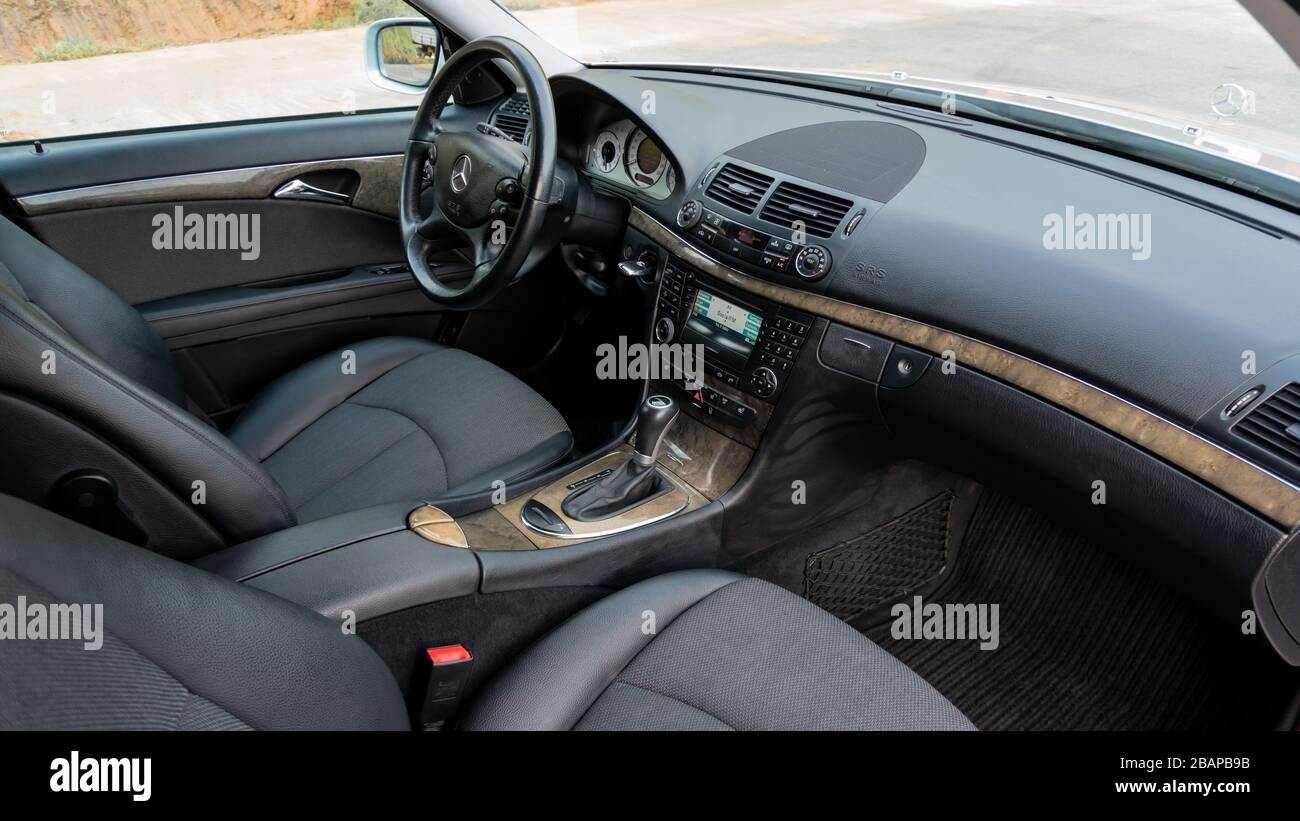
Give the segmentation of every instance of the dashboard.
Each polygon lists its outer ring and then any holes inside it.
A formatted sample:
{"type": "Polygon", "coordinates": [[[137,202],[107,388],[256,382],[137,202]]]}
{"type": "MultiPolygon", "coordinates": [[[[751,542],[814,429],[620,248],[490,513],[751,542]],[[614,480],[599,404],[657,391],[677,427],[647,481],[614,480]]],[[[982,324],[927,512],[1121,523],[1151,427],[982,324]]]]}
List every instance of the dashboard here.
{"type": "Polygon", "coordinates": [[[665,200],[677,189],[677,174],[670,158],[654,139],[629,119],[619,119],[601,128],[591,139],[586,147],[584,169],[591,176],[619,186],[637,189],[653,199],[665,200]]]}
{"type": "Polygon", "coordinates": [[[1181,548],[1189,560],[1178,570],[1211,595],[1248,589],[1282,535],[1300,525],[1300,341],[1293,310],[1300,283],[1300,216],[1223,188],[1068,142],[895,103],[736,78],[695,80],[686,72],[645,68],[636,70],[590,69],[552,81],[570,155],[592,181],[606,183],[633,203],[624,252],[659,260],[652,329],[656,340],[704,344],[714,383],[754,401],[801,405],[825,400],[799,374],[829,364],[826,322],[862,352],[849,363],[853,371],[869,355],[878,403],[888,422],[902,430],[923,419],[919,439],[988,445],[997,460],[1044,461],[1031,467],[1073,487],[1088,487],[1102,475],[1128,489],[1107,504],[1181,548]],[[1159,245],[1145,258],[1128,250],[1058,250],[1045,240],[1045,219],[1063,213],[1149,215],[1159,245]],[[658,98],[652,137],[632,116],[647,88],[658,98]],[[904,387],[891,357],[900,352],[916,365],[904,387]]]}

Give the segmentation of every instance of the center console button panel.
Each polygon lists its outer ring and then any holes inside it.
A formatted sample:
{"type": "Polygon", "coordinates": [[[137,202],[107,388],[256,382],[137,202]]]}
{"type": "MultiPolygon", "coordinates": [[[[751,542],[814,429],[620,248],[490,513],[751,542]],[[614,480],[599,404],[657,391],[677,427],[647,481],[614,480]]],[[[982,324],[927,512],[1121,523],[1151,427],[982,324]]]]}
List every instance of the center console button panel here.
{"type": "MultiPolygon", "coordinates": [[[[714,382],[766,401],[774,401],[805,344],[814,317],[734,289],[696,270],[670,255],[664,269],[653,327],[656,343],[703,344],[705,352],[703,374],[714,382]]],[[[718,414],[729,423],[744,425],[754,418],[753,408],[706,387],[684,383],[680,386],[687,401],[709,415],[718,414]]]]}
{"type": "Polygon", "coordinates": [[[831,252],[823,246],[799,244],[790,239],[764,232],[728,219],[720,214],[705,208],[697,201],[689,200],[678,213],[678,223],[696,243],[719,253],[731,263],[738,261],[771,272],[796,275],[808,281],[820,280],[830,272],[832,265],[831,252]]]}

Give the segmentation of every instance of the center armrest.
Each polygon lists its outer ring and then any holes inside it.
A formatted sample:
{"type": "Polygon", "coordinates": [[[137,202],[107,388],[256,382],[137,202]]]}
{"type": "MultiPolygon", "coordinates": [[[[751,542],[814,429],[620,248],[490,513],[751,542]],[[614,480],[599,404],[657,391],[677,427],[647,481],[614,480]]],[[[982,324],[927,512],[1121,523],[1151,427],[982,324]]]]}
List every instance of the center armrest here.
{"type": "Polygon", "coordinates": [[[429,541],[406,528],[411,504],[389,504],[351,512],[299,525],[205,556],[193,563],[197,567],[265,590],[333,618],[352,610],[358,622],[419,605],[477,593],[482,571],[471,550],[445,547],[429,541]]]}

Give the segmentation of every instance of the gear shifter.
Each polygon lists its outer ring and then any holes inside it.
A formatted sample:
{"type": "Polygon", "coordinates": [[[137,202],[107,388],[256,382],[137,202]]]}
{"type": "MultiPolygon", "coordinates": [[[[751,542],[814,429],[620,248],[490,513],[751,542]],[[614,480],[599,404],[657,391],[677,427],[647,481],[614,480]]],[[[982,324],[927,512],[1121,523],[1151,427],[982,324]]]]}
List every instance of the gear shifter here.
{"type": "Polygon", "coordinates": [[[644,466],[652,465],[657,457],[657,452],[665,436],[678,414],[678,409],[673,399],[664,395],[654,395],[647,398],[638,411],[634,460],[644,466]]]}
{"type": "Polygon", "coordinates": [[[596,521],[611,518],[672,490],[672,484],[662,476],[655,466],[657,451],[678,413],[676,403],[668,396],[654,395],[647,398],[638,411],[635,451],[629,460],[600,481],[574,491],[562,503],[561,508],[565,515],[577,521],[596,521]]]}

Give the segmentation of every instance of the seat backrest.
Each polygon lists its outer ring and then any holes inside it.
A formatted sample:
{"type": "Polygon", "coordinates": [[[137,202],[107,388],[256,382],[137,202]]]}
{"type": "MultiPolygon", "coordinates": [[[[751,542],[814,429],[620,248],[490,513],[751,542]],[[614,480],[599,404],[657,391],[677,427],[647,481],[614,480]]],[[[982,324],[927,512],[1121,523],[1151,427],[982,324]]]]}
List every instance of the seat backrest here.
{"type": "Polygon", "coordinates": [[[28,635],[0,637],[0,729],[164,729],[397,730],[410,728],[403,697],[389,669],[363,639],[325,617],[273,595],[123,543],[17,499],[0,494],[0,607],[23,607],[26,616],[8,622],[28,635]],[[46,616],[38,637],[33,609],[46,616]]]}
{"type": "Polygon", "coordinates": [[[261,466],[219,432],[187,410],[185,389],[164,343],[137,312],[111,290],[6,219],[0,218],[0,449],[11,468],[0,472],[0,490],[43,505],[52,504],[55,487],[69,475],[89,469],[109,476],[117,487],[123,507],[147,537],[149,547],[182,559],[291,526],[296,519],[280,487],[261,466]]]}

